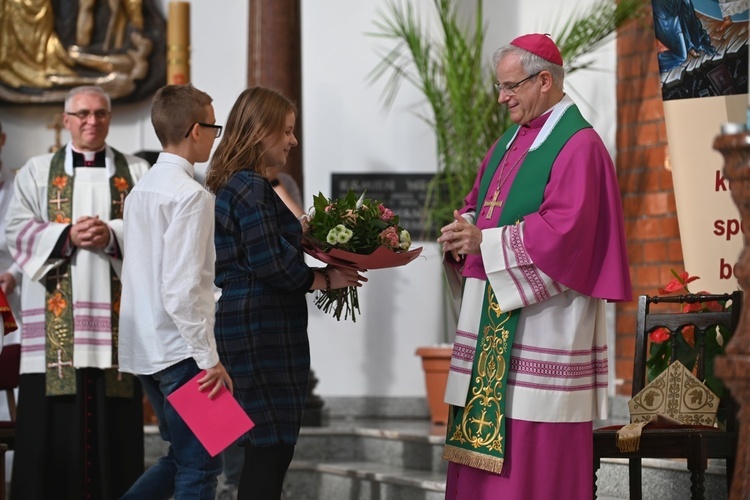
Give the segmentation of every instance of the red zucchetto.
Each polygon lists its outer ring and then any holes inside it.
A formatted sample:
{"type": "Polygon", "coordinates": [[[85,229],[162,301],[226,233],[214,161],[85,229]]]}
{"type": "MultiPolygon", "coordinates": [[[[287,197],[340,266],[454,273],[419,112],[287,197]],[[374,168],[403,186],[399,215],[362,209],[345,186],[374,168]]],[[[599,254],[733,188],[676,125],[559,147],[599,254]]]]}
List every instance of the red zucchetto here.
{"type": "Polygon", "coordinates": [[[552,40],[549,35],[536,33],[519,36],[509,43],[530,52],[548,61],[561,66],[563,65],[562,57],[558,48],[552,40]]]}

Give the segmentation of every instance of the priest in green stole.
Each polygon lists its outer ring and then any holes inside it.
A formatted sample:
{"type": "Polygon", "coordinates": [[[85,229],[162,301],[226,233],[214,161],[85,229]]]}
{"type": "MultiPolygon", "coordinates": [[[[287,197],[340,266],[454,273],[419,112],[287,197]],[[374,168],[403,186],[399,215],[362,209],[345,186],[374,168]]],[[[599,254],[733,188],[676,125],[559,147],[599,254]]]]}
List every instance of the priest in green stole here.
{"type": "Polygon", "coordinates": [[[146,172],[149,163],[139,158],[121,153],[105,144],[111,117],[110,97],[98,87],[77,87],[66,96],[63,123],[70,133],[71,142],[55,153],[31,158],[19,171],[15,179],[15,193],[6,218],[6,234],[11,254],[24,273],[22,292],[22,352],[15,454],[12,481],[13,499],[80,498],[117,499],[143,471],[143,417],[141,388],[134,377],[117,372],[117,350],[120,286],[119,278],[123,253],[122,213],[123,201],[136,181],[146,172]]]}
{"type": "Polygon", "coordinates": [[[615,169],[603,142],[563,90],[564,71],[560,51],[546,34],[520,36],[494,53],[499,104],[507,106],[514,124],[489,151],[462,209],[455,212],[455,221],[442,228],[440,237],[447,264],[460,269],[463,280],[462,302],[445,399],[451,406],[444,456],[449,462],[446,499],[581,499],[593,497],[593,420],[606,417],[608,371],[604,302],[632,300],[619,188],[615,169]]]}

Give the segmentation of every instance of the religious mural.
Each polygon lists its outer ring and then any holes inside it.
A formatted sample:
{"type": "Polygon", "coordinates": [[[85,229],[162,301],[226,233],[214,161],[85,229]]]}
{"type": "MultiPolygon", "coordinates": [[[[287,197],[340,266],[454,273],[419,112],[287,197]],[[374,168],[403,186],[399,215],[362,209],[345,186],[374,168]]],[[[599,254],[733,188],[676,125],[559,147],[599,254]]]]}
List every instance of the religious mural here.
{"type": "Polygon", "coordinates": [[[107,91],[113,100],[134,101],[149,97],[166,82],[165,64],[166,52],[166,22],[153,0],[0,0],[0,100],[12,103],[62,102],[69,88],[81,85],[99,85],[107,91]]]}
{"type": "Polygon", "coordinates": [[[748,78],[748,12],[750,0],[652,0],[656,41],[659,45],[658,57],[668,149],[668,167],[671,171],[685,269],[704,280],[701,286],[713,293],[731,292],[738,287],[733,267],[744,240],[743,226],[729,190],[729,183],[724,175],[722,158],[713,147],[713,142],[723,125],[729,123],[740,124],[746,121],[748,78]]]}
{"type": "Polygon", "coordinates": [[[748,93],[748,0],[652,0],[655,34],[658,46],[658,57],[663,99],[667,100],[748,93]]]}

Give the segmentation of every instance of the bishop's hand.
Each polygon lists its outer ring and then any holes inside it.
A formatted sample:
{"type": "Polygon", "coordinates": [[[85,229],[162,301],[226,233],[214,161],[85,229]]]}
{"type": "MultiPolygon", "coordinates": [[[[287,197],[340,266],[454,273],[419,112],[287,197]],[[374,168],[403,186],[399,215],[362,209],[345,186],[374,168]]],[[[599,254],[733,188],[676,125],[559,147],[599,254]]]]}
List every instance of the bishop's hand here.
{"type": "Polygon", "coordinates": [[[454,214],[455,221],[441,228],[441,236],[436,240],[442,244],[443,253],[450,252],[453,257],[456,261],[460,261],[463,255],[480,253],[480,245],[482,241],[482,231],[473,224],[469,222],[456,210],[454,214]]]}

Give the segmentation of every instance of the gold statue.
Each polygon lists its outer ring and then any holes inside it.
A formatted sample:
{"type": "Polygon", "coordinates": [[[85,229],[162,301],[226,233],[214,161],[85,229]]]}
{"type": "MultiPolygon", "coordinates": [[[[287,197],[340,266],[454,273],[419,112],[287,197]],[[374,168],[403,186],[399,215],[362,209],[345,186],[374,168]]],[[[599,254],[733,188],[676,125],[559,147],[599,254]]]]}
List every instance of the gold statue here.
{"type": "MultiPolygon", "coordinates": [[[[103,50],[117,49],[122,48],[128,21],[138,31],[143,31],[144,23],[142,8],[142,0],[107,0],[111,12],[103,45],[103,50]],[[114,44],[111,42],[114,37],[114,44]]],[[[86,47],[90,44],[94,25],[94,8],[97,0],[79,0],[79,8],[77,24],[76,44],[81,47],[86,47]]]]}
{"type": "Polygon", "coordinates": [[[76,75],[72,69],[73,63],[54,29],[54,15],[50,0],[0,0],[0,80],[11,87],[18,88],[23,86],[44,89],[55,85],[48,78],[52,75],[76,75]]]}
{"type": "Polygon", "coordinates": [[[51,80],[58,85],[70,86],[77,85],[96,85],[102,87],[112,99],[129,95],[135,88],[135,80],[140,80],[146,76],[148,69],[148,63],[147,58],[152,49],[152,42],[137,32],[132,32],[130,38],[134,48],[128,50],[124,53],[115,53],[102,56],[83,52],[80,47],[74,46],[69,47],[69,55],[77,63],[104,73],[100,76],[50,76],[51,80]]]}
{"type": "Polygon", "coordinates": [[[144,25],[143,0],[107,0],[110,12],[105,40],[90,49],[95,16],[96,0],[80,0],[76,38],[78,43],[67,47],[55,30],[55,16],[50,0],[0,0],[0,99],[16,102],[46,102],[61,101],[70,87],[82,85],[99,85],[114,99],[128,96],[136,90],[136,81],[148,78],[149,58],[153,49],[153,42],[142,32],[144,25]],[[113,44],[119,49],[112,53],[108,47],[113,44]],[[30,89],[42,89],[43,93],[29,92],[30,89]],[[125,39],[129,26],[133,28],[125,39]]]}

